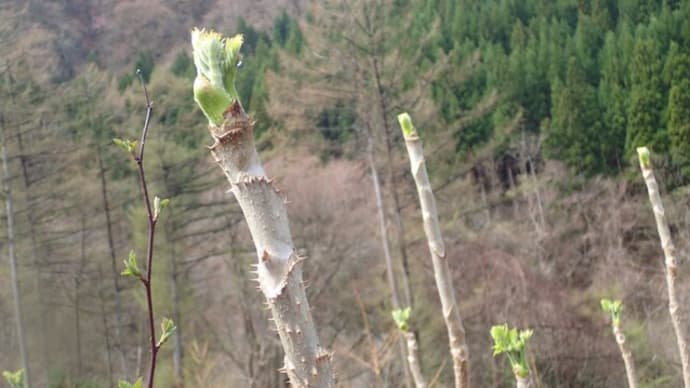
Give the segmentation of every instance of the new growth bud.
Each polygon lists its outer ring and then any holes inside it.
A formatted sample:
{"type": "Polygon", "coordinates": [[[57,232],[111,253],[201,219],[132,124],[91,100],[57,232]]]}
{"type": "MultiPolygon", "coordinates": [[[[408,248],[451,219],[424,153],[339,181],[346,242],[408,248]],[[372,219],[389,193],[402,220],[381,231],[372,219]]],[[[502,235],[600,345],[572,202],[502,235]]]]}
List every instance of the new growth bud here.
{"type": "Polygon", "coordinates": [[[638,147],[637,150],[638,155],[640,163],[643,168],[649,168],[650,164],[650,153],[648,148],[646,147],[638,147]]]}
{"type": "Polygon", "coordinates": [[[237,66],[241,59],[240,50],[243,40],[243,36],[239,34],[231,38],[224,38],[218,32],[195,29],[191,32],[193,51],[193,58],[197,73],[193,88],[195,100],[211,124],[218,126],[224,122],[224,114],[231,105],[237,102],[239,98],[234,83],[237,66]]]}
{"type": "Polygon", "coordinates": [[[404,112],[404,113],[398,115],[398,120],[405,138],[417,137],[417,133],[411,121],[411,119],[408,113],[404,112]]]}

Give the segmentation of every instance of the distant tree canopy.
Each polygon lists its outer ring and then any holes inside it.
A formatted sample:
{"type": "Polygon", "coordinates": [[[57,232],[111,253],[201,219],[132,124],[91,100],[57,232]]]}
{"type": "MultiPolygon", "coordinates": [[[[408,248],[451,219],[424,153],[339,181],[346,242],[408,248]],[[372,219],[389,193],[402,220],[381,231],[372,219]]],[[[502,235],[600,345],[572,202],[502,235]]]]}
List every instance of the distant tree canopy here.
{"type": "Polygon", "coordinates": [[[457,137],[459,153],[469,149],[486,139],[519,108],[523,109],[523,129],[541,134],[545,142],[546,156],[562,160],[572,168],[587,175],[617,172],[630,161],[636,147],[645,143],[658,153],[671,153],[675,167],[686,166],[688,116],[680,112],[688,109],[683,85],[688,82],[687,65],[682,65],[690,52],[690,3],[664,0],[527,0],[523,1],[493,0],[478,2],[467,0],[428,0],[409,2],[415,9],[410,34],[419,37],[432,28],[434,17],[441,21],[427,59],[433,62],[435,48],[451,54],[449,59],[457,65],[475,51],[479,51],[482,65],[472,78],[459,85],[450,77],[434,82],[433,94],[445,124],[454,122],[464,106],[469,106],[495,88],[502,97],[487,121],[463,129],[463,135],[457,137]]]}

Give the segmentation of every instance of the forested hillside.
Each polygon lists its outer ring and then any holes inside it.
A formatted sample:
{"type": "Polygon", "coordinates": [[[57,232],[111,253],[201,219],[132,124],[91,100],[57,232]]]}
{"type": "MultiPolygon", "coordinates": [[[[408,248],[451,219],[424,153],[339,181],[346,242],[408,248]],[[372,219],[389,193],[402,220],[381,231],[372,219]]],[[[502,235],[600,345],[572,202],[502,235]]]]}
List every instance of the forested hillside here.
{"type": "Polygon", "coordinates": [[[600,298],[623,300],[623,326],[642,387],[681,387],[681,362],[668,310],[664,258],[637,157],[636,147],[649,146],[677,251],[680,314],[688,320],[690,222],[690,2],[667,0],[512,0],[124,1],[14,1],[0,2],[0,127],[7,169],[0,226],[0,371],[22,369],[21,346],[24,341],[31,387],[115,387],[120,379],[134,380],[148,371],[148,332],[146,296],[134,279],[120,275],[131,249],[143,257],[146,250],[146,213],[135,165],[111,139],[138,139],[146,113],[145,95],[134,70],[140,69],[153,103],[145,166],[151,194],[172,200],[158,221],[152,285],[156,315],[173,319],[178,329],[159,354],[156,387],[287,387],[281,344],[251,273],[258,256],[242,212],[209,152],[208,122],[193,100],[192,87],[196,74],[189,33],[196,26],[244,36],[236,85],[243,108],[252,116],[255,140],[266,170],[286,199],[293,241],[302,257],[309,303],[323,346],[333,351],[338,387],[412,387],[401,335],[412,333],[418,344],[421,371],[431,386],[453,387],[453,366],[415,186],[396,115],[409,111],[422,139],[445,244],[445,253],[466,335],[472,387],[507,387],[515,384],[508,359],[493,356],[491,326],[502,324],[533,330],[526,357],[537,387],[624,387],[626,372],[600,298]],[[391,316],[393,309],[412,308],[404,330],[391,316]],[[17,328],[17,305],[22,317],[22,335],[17,328]]]}

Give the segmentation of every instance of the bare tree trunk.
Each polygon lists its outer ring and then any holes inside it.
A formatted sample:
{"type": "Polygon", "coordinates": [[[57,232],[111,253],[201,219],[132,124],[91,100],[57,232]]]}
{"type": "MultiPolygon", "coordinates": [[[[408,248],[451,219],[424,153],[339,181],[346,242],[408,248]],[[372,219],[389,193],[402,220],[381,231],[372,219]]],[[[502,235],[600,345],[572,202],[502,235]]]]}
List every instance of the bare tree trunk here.
{"type": "MultiPolygon", "coordinates": [[[[401,309],[400,298],[390,251],[383,199],[374,155],[372,134],[368,127],[365,136],[367,136],[367,153],[368,161],[372,177],[372,182],[374,187],[379,224],[387,278],[391,292],[391,299],[394,311],[401,309]]],[[[405,366],[408,352],[401,337],[398,342],[399,350],[399,354],[403,364],[405,366]]],[[[407,387],[411,387],[413,377],[407,367],[404,368],[405,383],[407,387]]]]}
{"type": "Polygon", "coordinates": [[[79,267],[74,278],[75,286],[75,297],[74,301],[75,315],[75,330],[77,362],[77,376],[81,378],[83,368],[82,368],[81,335],[81,318],[80,314],[81,302],[81,280],[86,262],[86,215],[82,212],[81,222],[80,245],[80,258],[79,267]]]}
{"type": "Polygon", "coordinates": [[[98,164],[98,172],[100,177],[101,189],[107,236],[108,250],[111,261],[111,274],[114,290],[115,314],[114,331],[114,335],[117,340],[115,345],[120,363],[121,372],[128,378],[133,376],[127,376],[127,368],[125,356],[122,347],[122,339],[120,335],[120,331],[121,321],[124,315],[121,298],[121,289],[119,283],[120,272],[117,268],[117,254],[115,249],[110,207],[107,188],[106,170],[102,161],[100,149],[97,149],[96,156],[98,164]]]}
{"type": "Polygon", "coordinates": [[[258,259],[256,270],[260,287],[267,300],[285,352],[285,362],[284,369],[294,387],[334,387],[335,383],[331,360],[333,355],[321,347],[305,292],[300,264],[303,259],[295,252],[283,199],[270,179],[265,174],[253,141],[253,125],[237,100],[226,112],[225,121],[222,126],[208,126],[215,142],[210,148],[214,158],[225,174],[231,186],[230,190],[235,196],[242,209],[256,248],[258,259]]]}
{"type": "Polygon", "coordinates": [[[629,388],[637,388],[637,384],[635,368],[632,353],[626,343],[626,338],[619,325],[612,325],[614,335],[623,359],[626,371],[626,375],[628,382],[629,388]]]}
{"type": "Polygon", "coordinates": [[[394,202],[393,214],[398,240],[398,244],[402,266],[402,271],[401,275],[406,307],[412,308],[412,294],[409,279],[410,275],[409,266],[409,261],[406,246],[404,227],[401,217],[401,206],[397,188],[393,157],[393,148],[388,117],[388,107],[383,86],[381,80],[378,60],[375,56],[372,61],[377,92],[377,96],[381,117],[383,124],[383,133],[386,150],[388,183],[388,187],[394,202]]]}
{"type": "Polygon", "coordinates": [[[469,356],[464,329],[455,298],[452,280],[447,260],[434,197],[427,173],[421,141],[417,135],[416,131],[407,117],[408,125],[403,124],[404,120],[400,118],[410,160],[411,170],[417,187],[423,219],[425,233],[427,237],[433,265],[436,284],[439,294],[445,321],[448,330],[450,351],[452,356],[455,379],[455,386],[459,388],[469,388],[469,356]]]}
{"type": "Polygon", "coordinates": [[[184,386],[183,361],[182,328],[182,319],[180,311],[180,297],[178,289],[178,277],[175,244],[171,235],[175,231],[169,226],[173,219],[173,209],[168,209],[169,215],[166,225],[166,231],[165,236],[167,245],[170,250],[170,289],[173,308],[172,314],[176,327],[173,337],[174,342],[173,357],[173,364],[175,380],[175,387],[180,388],[184,386]]]}
{"type": "MultiPolygon", "coordinates": [[[[114,381],[112,361],[112,347],[110,330],[108,324],[106,304],[107,299],[104,293],[103,285],[99,285],[98,295],[100,304],[101,314],[101,319],[103,327],[103,335],[106,349],[105,360],[107,365],[108,381],[109,387],[114,388],[114,381]]],[[[98,268],[99,278],[104,278],[103,271],[99,264],[98,268]]]]}
{"type": "Polygon", "coordinates": [[[649,152],[645,146],[637,149],[640,161],[641,171],[647,187],[649,196],[656,222],[662,248],[665,256],[666,278],[669,302],[669,311],[673,327],[675,332],[680,355],[684,385],[686,388],[690,387],[690,357],[688,353],[687,340],[684,332],[685,324],[681,316],[680,308],[677,293],[676,281],[677,263],[675,253],[675,247],[672,240],[657,182],[655,178],[650,160],[649,152]]]}
{"type": "Polygon", "coordinates": [[[6,212],[8,228],[8,252],[10,264],[10,271],[15,311],[15,317],[18,342],[22,367],[25,372],[25,384],[27,388],[31,388],[30,379],[30,372],[24,332],[23,319],[21,304],[21,299],[19,289],[19,284],[15,251],[14,224],[14,214],[12,198],[10,186],[10,178],[7,158],[5,133],[4,132],[4,117],[0,114],[0,150],[2,159],[3,171],[3,191],[6,207],[6,212]]]}

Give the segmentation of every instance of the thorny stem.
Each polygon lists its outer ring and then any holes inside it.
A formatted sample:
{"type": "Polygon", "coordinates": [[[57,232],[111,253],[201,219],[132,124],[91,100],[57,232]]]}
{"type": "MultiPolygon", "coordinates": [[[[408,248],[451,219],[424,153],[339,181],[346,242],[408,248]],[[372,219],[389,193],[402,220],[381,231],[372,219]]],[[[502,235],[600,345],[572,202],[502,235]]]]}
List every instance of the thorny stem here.
{"type": "Polygon", "coordinates": [[[140,141],[138,155],[133,157],[137,166],[145,204],[147,209],[148,226],[147,249],[147,256],[146,260],[147,264],[145,277],[139,278],[145,288],[148,311],[148,319],[150,335],[150,360],[149,375],[147,381],[147,387],[153,388],[157,355],[159,347],[156,343],[151,281],[152,271],[152,265],[156,220],[152,211],[150,197],[148,191],[143,164],[144,160],[144,154],[145,142],[150,122],[153,106],[148,94],[146,86],[140,70],[138,69],[137,74],[142,85],[144,91],[146,102],[146,116],[140,141]]]}

